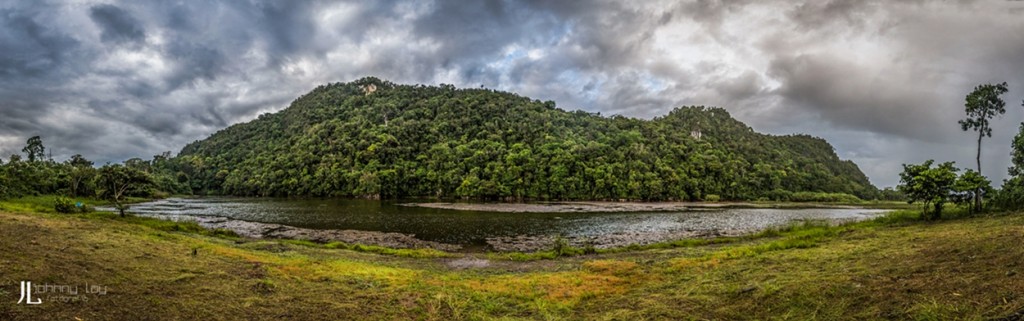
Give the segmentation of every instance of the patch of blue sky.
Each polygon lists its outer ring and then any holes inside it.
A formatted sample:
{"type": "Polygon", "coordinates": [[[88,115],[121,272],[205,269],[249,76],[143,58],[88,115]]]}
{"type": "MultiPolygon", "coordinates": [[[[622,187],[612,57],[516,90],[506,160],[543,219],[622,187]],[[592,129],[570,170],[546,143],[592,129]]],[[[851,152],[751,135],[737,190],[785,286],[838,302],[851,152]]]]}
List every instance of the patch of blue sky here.
{"type": "Polygon", "coordinates": [[[605,76],[601,74],[584,73],[574,69],[569,69],[559,73],[555,79],[565,88],[578,88],[578,97],[585,106],[595,106],[602,95],[602,89],[606,81],[605,76]]]}

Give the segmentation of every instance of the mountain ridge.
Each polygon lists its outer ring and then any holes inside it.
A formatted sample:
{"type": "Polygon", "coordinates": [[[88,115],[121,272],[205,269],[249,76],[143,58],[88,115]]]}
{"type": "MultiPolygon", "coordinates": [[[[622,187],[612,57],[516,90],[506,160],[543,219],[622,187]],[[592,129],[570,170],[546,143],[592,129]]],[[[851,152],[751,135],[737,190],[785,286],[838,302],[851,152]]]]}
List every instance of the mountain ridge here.
{"type": "Polygon", "coordinates": [[[578,200],[702,200],[720,198],[735,200],[784,199],[794,192],[845,193],[872,199],[878,192],[854,163],[839,158],[828,141],[806,135],[772,135],[757,133],[719,107],[677,107],[667,114],[647,120],[557,109],[554,102],[536,100],[516,94],[485,89],[458,89],[453,86],[400,85],[368,76],[352,82],[324,84],[298,98],[282,111],[262,115],[250,122],[230,126],[204,139],[186,145],[176,157],[194,190],[200,193],[257,196],[436,197],[449,198],[578,200]]]}

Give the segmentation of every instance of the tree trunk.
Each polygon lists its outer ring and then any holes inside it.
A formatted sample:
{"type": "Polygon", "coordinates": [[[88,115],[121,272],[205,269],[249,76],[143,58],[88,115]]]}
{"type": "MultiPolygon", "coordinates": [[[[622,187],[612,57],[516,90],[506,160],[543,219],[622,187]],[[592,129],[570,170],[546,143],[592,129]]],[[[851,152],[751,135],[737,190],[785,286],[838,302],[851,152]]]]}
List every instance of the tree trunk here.
{"type": "MultiPolygon", "coordinates": [[[[977,161],[977,170],[980,177],[981,175],[980,155],[981,149],[981,144],[983,136],[984,130],[979,128],[979,136],[977,146],[976,163],[977,161]]],[[[980,188],[974,192],[974,204],[975,212],[980,212],[982,200],[981,197],[980,188]]]]}

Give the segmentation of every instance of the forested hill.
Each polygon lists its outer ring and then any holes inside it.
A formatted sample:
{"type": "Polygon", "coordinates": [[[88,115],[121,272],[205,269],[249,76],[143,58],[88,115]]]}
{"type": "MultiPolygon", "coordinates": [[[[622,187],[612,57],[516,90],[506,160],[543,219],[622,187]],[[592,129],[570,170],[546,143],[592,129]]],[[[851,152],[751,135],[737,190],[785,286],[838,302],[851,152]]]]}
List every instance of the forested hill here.
{"type": "Polygon", "coordinates": [[[543,102],[504,92],[482,89],[457,89],[452,86],[399,85],[374,78],[363,78],[355,82],[324,85],[295,100],[288,109],[226,128],[204,140],[187,144],[176,158],[180,180],[187,179],[195,193],[268,196],[451,197],[521,199],[577,199],[696,200],[720,198],[733,200],[784,199],[799,191],[846,193],[872,199],[878,191],[853,162],[840,160],[826,140],[804,135],[774,136],[757,133],[719,108],[684,107],[652,120],[602,116],[581,111],[568,112],[556,108],[554,102],[543,102]]]}

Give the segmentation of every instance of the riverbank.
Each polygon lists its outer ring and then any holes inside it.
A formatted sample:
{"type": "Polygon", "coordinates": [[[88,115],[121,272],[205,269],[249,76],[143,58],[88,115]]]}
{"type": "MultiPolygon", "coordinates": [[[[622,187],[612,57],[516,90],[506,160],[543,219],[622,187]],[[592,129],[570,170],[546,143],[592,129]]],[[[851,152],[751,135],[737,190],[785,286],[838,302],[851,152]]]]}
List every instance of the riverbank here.
{"type": "Polygon", "coordinates": [[[475,202],[423,202],[405,203],[399,204],[404,206],[419,207],[451,210],[485,212],[520,213],[612,213],[635,212],[665,212],[710,209],[741,208],[785,208],[789,209],[820,208],[848,209],[863,208],[902,209],[908,208],[905,203],[895,202],[834,203],[766,202],[595,202],[573,201],[575,202],[540,202],[518,203],[496,202],[487,203],[475,202]]]}
{"type": "Polygon", "coordinates": [[[896,217],[835,227],[813,226],[778,231],[722,243],[698,243],[522,262],[484,254],[450,254],[336,246],[281,240],[251,240],[204,230],[193,230],[188,224],[138,218],[120,218],[108,213],[68,215],[0,210],[0,320],[42,319],[114,320],[118,319],[313,320],[343,319],[374,320],[405,319],[444,320],[477,319],[762,319],[787,318],[840,320],[881,319],[990,319],[1018,315],[1024,308],[1023,254],[1024,214],[1020,213],[923,223],[896,217]],[[17,304],[20,280],[36,284],[100,286],[105,292],[36,296],[59,299],[38,305],[17,304]]]}

